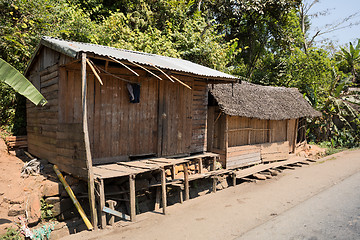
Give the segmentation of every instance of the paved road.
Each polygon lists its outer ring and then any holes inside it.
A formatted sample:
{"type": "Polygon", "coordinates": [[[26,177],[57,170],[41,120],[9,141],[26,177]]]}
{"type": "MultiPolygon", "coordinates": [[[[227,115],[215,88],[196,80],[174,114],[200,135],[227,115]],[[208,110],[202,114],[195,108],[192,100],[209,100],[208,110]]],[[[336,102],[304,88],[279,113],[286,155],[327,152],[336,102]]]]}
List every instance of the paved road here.
{"type": "Polygon", "coordinates": [[[250,240],[254,239],[259,240],[280,239],[299,240],[297,239],[318,240],[338,239],[345,240],[360,239],[360,173],[356,173],[348,178],[291,209],[263,224],[253,229],[236,239],[237,240],[250,240]]]}

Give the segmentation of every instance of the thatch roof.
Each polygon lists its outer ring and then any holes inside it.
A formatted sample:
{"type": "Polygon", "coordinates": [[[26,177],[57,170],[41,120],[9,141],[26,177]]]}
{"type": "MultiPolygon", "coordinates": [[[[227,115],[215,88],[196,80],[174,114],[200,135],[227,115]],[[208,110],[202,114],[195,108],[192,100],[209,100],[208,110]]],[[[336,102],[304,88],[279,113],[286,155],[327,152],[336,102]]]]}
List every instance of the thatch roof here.
{"type": "Polygon", "coordinates": [[[210,92],[217,102],[220,108],[225,114],[233,116],[239,116],[252,118],[276,120],[295,119],[303,117],[316,117],[321,115],[318,111],[314,110],[309,103],[305,100],[300,92],[295,88],[263,86],[252,84],[244,81],[240,84],[234,84],[232,89],[232,84],[222,84],[210,85],[209,88],[210,92]]]}

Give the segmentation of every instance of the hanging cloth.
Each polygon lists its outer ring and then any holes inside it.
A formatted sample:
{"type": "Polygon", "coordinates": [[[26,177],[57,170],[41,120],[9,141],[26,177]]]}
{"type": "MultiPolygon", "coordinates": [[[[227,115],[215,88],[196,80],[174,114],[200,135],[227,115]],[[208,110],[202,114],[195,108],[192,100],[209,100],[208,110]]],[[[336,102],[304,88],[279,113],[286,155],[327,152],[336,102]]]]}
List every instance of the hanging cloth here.
{"type": "Polygon", "coordinates": [[[139,103],[140,101],[140,85],[136,83],[131,83],[133,84],[128,83],[127,86],[127,87],[129,94],[130,103],[139,103]]]}

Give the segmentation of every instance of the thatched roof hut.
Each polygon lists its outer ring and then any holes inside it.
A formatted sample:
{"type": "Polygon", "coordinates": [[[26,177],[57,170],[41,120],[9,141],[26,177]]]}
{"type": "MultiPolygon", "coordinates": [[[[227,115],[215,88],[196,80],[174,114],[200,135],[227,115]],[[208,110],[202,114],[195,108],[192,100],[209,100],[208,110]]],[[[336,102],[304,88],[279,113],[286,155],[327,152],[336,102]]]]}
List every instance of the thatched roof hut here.
{"type": "MultiPolygon", "coordinates": [[[[297,89],[293,88],[262,86],[249,83],[244,81],[240,84],[227,84],[209,85],[210,92],[208,114],[208,150],[221,154],[222,163],[228,168],[235,168],[240,166],[264,162],[283,160],[288,159],[289,153],[294,153],[299,129],[299,120],[305,117],[317,117],[321,115],[318,111],[314,110],[297,89]]],[[[304,126],[300,129],[304,131],[304,126]]]]}
{"type": "Polygon", "coordinates": [[[240,84],[222,84],[214,85],[209,87],[211,95],[215,98],[221,110],[226,114],[232,116],[237,116],[270,120],[274,120],[297,119],[303,117],[317,117],[321,115],[318,111],[314,110],[308,102],[304,98],[297,88],[292,88],[263,86],[252,84],[244,81],[240,84]]]}

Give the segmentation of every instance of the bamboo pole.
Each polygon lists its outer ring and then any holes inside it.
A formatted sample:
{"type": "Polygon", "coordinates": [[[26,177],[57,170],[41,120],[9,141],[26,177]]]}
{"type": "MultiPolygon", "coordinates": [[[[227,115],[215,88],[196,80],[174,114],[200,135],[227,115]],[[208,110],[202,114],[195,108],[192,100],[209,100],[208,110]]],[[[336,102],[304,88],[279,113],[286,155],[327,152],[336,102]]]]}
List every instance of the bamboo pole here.
{"type": "MultiPolygon", "coordinates": [[[[86,158],[86,164],[88,175],[88,189],[90,209],[91,214],[91,218],[93,225],[96,229],[97,227],[97,216],[95,204],[95,192],[94,179],[92,165],[92,160],[90,146],[89,135],[88,131],[87,114],[87,98],[86,96],[87,92],[86,69],[86,61],[87,63],[86,53],[82,53],[82,66],[81,70],[82,80],[82,109],[83,117],[82,115],[83,129],[85,146],[86,158]]],[[[93,69],[94,73],[96,72],[93,69]]]]}
{"type": "Polygon", "coordinates": [[[55,166],[54,164],[53,168],[59,179],[63,185],[66,191],[73,202],[80,215],[82,218],[88,229],[88,230],[92,230],[93,229],[93,225],[91,223],[88,219],[83,209],[77,199],[72,190],[64,178],[62,174],[59,170],[56,164],[55,166]]]}
{"type": "Polygon", "coordinates": [[[190,89],[191,91],[192,88],[191,87],[180,80],[172,75],[171,76],[171,77],[181,84],[190,89]]]}
{"type": "Polygon", "coordinates": [[[157,75],[146,68],[132,61],[128,60],[126,61],[128,61],[134,65],[141,68],[154,76],[160,80],[164,80],[162,78],[157,75]]]}
{"type": "Polygon", "coordinates": [[[119,64],[123,66],[129,70],[129,71],[133,73],[137,76],[139,76],[139,74],[137,73],[125,64],[118,60],[109,56],[110,59],[119,64]]]}
{"type": "Polygon", "coordinates": [[[94,67],[91,62],[87,59],[86,58],[86,62],[89,66],[98,80],[101,85],[103,85],[103,83],[100,77],[96,71],[94,67]]]}

